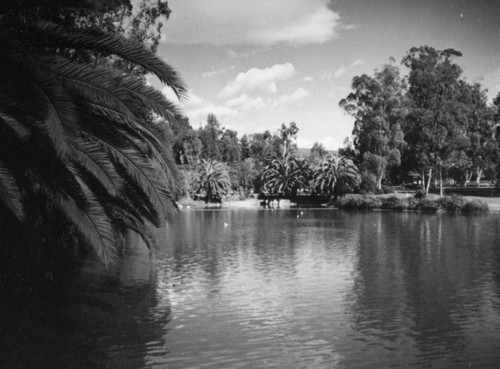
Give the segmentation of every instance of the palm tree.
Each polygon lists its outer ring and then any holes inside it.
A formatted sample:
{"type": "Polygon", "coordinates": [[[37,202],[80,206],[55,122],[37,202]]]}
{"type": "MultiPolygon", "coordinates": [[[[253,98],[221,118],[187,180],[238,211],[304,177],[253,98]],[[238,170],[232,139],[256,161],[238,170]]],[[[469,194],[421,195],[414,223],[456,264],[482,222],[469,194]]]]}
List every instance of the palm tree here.
{"type": "Polygon", "coordinates": [[[172,196],[176,178],[176,171],[172,154],[163,139],[167,124],[174,124],[181,114],[178,108],[153,87],[147,86],[141,78],[128,76],[108,63],[96,63],[95,55],[112,55],[155,75],[182,97],[186,95],[186,87],[175,70],[143,46],[115,34],[111,34],[92,28],[79,28],[66,21],[77,11],[87,11],[78,1],[43,1],[25,0],[18,2],[4,2],[0,7],[0,163],[0,223],[9,225],[9,238],[20,243],[26,242],[24,234],[32,233],[33,242],[40,242],[40,232],[44,224],[59,218],[68,226],[55,232],[76,230],[77,243],[90,246],[104,263],[109,264],[116,260],[125,231],[130,229],[139,233],[149,246],[151,239],[146,226],[151,223],[159,227],[176,208],[172,196]]]}
{"type": "Polygon", "coordinates": [[[295,156],[295,151],[294,146],[286,143],[271,154],[267,160],[265,168],[262,175],[263,185],[264,189],[272,194],[279,195],[286,197],[291,195],[299,189],[308,186],[308,176],[309,170],[306,162],[297,160],[295,156]]]}
{"type": "Polygon", "coordinates": [[[340,195],[354,190],[360,184],[360,177],[358,169],[352,161],[342,156],[337,156],[330,154],[328,154],[318,168],[314,171],[313,178],[314,188],[317,193],[326,195],[334,198],[334,201],[340,195]]]}
{"type": "Polygon", "coordinates": [[[225,167],[222,163],[212,160],[206,160],[202,159],[197,171],[197,176],[195,180],[195,193],[203,197],[205,202],[221,202],[222,197],[226,195],[230,191],[231,184],[229,175],[225,167]]]}

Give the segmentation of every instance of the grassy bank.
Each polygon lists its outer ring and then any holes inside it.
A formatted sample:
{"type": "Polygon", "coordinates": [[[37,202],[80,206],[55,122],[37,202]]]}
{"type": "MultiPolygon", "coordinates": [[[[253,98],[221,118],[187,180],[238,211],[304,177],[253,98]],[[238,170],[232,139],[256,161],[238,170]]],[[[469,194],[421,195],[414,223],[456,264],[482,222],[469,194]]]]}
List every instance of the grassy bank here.
{"type": "Polygon", "coordinates": [[[470,199],[457,195],[440,197],[436,196],[421,197],[402,194],[397,194],[383,196],[377,195],[348,195],[339,199],[336,206],[341,209],[347,209],[370,210],[378,209],[397,210],[413,210],[433,212],[444,211],[449,212],[472,213],[486,213],[490,210],[487,202],[482,199],[470,199]]]}

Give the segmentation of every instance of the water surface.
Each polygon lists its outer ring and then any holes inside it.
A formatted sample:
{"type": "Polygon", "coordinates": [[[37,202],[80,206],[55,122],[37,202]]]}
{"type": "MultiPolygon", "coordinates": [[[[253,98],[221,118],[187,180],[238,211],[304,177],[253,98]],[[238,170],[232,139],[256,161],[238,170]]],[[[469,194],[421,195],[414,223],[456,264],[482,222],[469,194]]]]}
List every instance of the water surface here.
{"type": "Polygon", "coordinates": [[[4,326],[16,337],[1,355],[13,367],[23,367],[37,358],[38,367],[87,368],[388,368],[500,368],[500,218],[498,214],[465,217],[460,215],[380,212],[347,212],[335,210],[241,210],[182,211],[176,224],[158,234],[162,248],[154,261],[144,253],[127,255],[118,272],[112,274],[92,264],[87,265],[79,277],[77,285],[36,314],[30,309],[20,327],[4,318],[4,326]]]}

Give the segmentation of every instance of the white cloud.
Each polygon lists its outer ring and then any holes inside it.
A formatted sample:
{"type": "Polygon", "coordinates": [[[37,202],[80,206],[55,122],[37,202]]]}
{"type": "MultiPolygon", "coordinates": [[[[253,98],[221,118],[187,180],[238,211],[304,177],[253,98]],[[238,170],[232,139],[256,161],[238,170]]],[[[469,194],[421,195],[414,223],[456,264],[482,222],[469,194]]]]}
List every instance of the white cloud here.
{"type": "Polygon", "coordinates": [[[204,100],[200,97],[191,92],[190,92],[188,97],[185,103],[186,106],[192,106],[190,107],[196,106],[200,106],[204,104],[204,100]]]}
{"type": "Polygon", "coordinates": [[[227,106],[245,111],[252,110],[259,110],[265,107],[267,103],[262,97],[250,98],[247,94],[243,94],[238,97],[228,100],[226,103],[227,106]]]}
{"type": "Polygon", "coordinates": [[[192,124],[201,119],[204,119],[211,113],[215,114],[218,117],[225,117],[234,116],[238,114],[236,110],[226,106],[218,106],[211,104],[201,108],[193,110],[189,110],[186,112],[192,124]]]}
{"type": "Polygon", "coordinates": [[[335,78],[339,78],[340,77],[346,73],[347,69],[346,67],[341,67],[339,68],[335,71],[333,75],[335,78]]]}
{"type": "Polygon", "coordinates": [[[336,35],[334,30],[338,25],[341,17],[336,13],[332,11],[325,5],[297,19],[292,19],[289,24],[272,26],[264,29],[255,31],[251,38],[258,44],[271,45],[279,43],[296,44],[311,44],[324,43],[330,40],[336,35]]]}
{"type": "Polygon", "coordinates": [[[290,63],[283,64],[278,64],[269,68],[261,69],[253,68],[243,73],[238,74],[235,80],[231,81],[219,92],[218,96],[221,98],[229,98],[243,92],[261,91],[265,91],[273,94],[277,93],[277,82],[287,80],[293,76],[296,72],[295,67],[290,63]]]}
{"type": "Polygon", "coordinates": [[[315,81],[314,77],[308,76],[307,76],[303,78],[303,81],[306,82],[313,82],[315,81]]]}
{"type": "Polygon", "coordinates": [[[171,87],[167,86],[165,86],[161,91],[163,95],[164,95],[166,99],[172,102],[179,104],[179,100],[177,96],[171,87]]]}
{"type": "Polygon", "coordinates": [[[204,79],[213,77],[217,75],[226,73],[228,69],[232,70],[233,69],[236,67],[232,66],[229,68],[225,68],[202,73],[202,78],[204,78],[204,79]]]}
{"type": "Polygon", "coordinates": [[[329,80],[333,78],[339,78],[344,75],[351,69],[364,64],[364,60],[358,59],[348,65],[339,67],[339,68],[335,70],[335,72],[326,71],[321,74],[320,78],[323,80],[329,80]]]}
{"type": "Polygon", "coordinates": [[[352,62],[350,66],[352,67],[364,65],[366,63],[363,60],[359,59],[355,60],[353,63],[352,62]]]}
{"type": "Polygon", "coordinates": [[[310,92],[306,90],[303,88],[299,88],[291,94],[289,95],[284,95],[274,100],[272,106],[275,107],[291,102],[301,100],[310,96],[310,92]]]}
{"type": "Polygon", "coordinates": [[[161,92],[167,99],[168,100],[177,104],[180,104],[187,108],[191,107],[200,106],[204,104],[204,100],[190,91],[188,94],[187,98],[181,102],[180,102],[175,93],[169,86],[165,86],[162,90],[161,92]]]}
{"type": "Polygon", "coordinates": [[[326,71],[322,73],[320,77],[321,80],[329,80],[333,78],[333,76],[332,72],[328,71],[326,71]]]}
{"type": "Polygon", "coordinates": [[[272,45],[280,43],[291,44],[310,44],[327,42],[337,36],[338,30],[348,28],[341,24],[340,15],[329,8],[329,0],[289,0],[285,2],[281,0],[259,0],[247,1],[221,0],[170,0],[169,5],[173,12],[166,26],[166,42],[181,44],[241,45],[259,46],[272,45]]]}

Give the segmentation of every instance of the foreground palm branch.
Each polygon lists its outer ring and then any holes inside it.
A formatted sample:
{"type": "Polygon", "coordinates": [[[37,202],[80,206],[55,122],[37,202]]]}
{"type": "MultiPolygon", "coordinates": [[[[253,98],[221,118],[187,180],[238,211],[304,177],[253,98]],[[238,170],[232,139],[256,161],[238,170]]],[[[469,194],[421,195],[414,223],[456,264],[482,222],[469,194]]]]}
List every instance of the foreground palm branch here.
{"type": "Polygon", "coordinates": [[[329,196],[338,196],[348,192],[352,192],[360,183],[360,177],[358,169],[352,161],[342,156],[339,157],[331,154],[328,154],[314,174],[313,180],[314,184],[314,188],[317,193],[329,196]]]}
{"type": "Polygon", "coordinates": [[[172,198],[176,177],[176,171],[170,149],[166,147],[162,137],[166,124],[173,124],[181,112],[159,92],[139,79],[130,77],[104,63],[88,64],[83,56],[92,53],[96,55],[114,55],[137,65],[166,83],[180,96],[186,95],[186,87],[178,75],[171,67],[141,45],[131,42],[116,34],[109,34],[93,29],[81,29],[66,27],[38,19],[34,21],[0,14],[0,184],[0,222],[7,221],[15,225],[13,231],[24,232],[36,222],[43,223],[40,214],[53,214],[69,220],[78,233],[79,240],[92,248],[104,263],[112,263],[120,251],[122,235],[128,228],[137,231],[150,245],[150,237],[145,227],[150,223],[160,226],[176,208],[172,198]],[[165,119],[153,119],[153,113],[165,119]]]}

